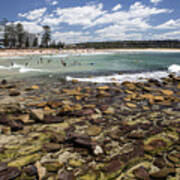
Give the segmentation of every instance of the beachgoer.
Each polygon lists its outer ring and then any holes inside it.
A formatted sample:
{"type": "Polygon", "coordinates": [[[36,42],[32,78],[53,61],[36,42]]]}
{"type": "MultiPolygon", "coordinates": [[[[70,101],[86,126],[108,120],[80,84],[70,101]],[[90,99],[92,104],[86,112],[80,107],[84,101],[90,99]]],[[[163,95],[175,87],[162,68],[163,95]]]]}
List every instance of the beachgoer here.
{"type": "Polygon", "coordinates": [[[11,66],[14,66],[14,64],[15,63],[11,62],[11,66]]]}
{"type": "Polygon", "coordinates": [[[67,62],[66,64],[63,60],[61,60],[61,64],[65,67],[67,66],[67,62]]]}

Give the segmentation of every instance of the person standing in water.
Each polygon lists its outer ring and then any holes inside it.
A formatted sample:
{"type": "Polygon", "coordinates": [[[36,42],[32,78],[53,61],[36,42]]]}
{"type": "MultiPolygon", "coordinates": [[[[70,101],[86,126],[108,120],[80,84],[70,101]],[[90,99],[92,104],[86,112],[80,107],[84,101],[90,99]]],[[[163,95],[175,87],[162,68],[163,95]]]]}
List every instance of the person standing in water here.
{"type": "Polygon", "coordinates": [[[67,66],[67,62],[66,64],[63,60],[61,60],[61,64],[65,67],[67,66]]]}

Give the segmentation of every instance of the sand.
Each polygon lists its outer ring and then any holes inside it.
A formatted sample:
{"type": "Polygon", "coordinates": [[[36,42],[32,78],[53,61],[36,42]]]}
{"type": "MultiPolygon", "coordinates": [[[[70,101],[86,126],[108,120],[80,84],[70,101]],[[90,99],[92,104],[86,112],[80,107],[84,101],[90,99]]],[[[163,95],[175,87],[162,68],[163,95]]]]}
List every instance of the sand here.
{"type": "Polygon", "coordinates": [[[56,49],[6,49],[8,50],[1,49],[0,52],[0,57],[19,56],[33,55],[50,54],[74,54],[93,53],[91,54],[95,53],[110,52],[108,53],[115,52],[170,52],[168,53],[172,52],[173,53],[180,52],[180,49],[154,49],[150,48],[148,49],[102,49],[98,50],[94,49],[64,49],[60,50],[56,49]]]}

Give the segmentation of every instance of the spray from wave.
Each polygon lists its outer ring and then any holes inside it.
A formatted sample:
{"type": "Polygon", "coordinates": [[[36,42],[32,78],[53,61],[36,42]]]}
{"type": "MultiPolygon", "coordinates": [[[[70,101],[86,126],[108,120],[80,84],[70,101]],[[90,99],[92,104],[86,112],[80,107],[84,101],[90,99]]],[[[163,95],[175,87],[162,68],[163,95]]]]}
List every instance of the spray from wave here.
{"type": "Polygon", "coordinates": [[[146,81],[148,79],[155,79],[159,80],[166,77],[171,73],[173,73],[177,75],[180,75],[180,65],[172,64],[174,65],[169,66],[168,71],[164,71],[146,72],[141,73],[127,74],[129,73],[120,75],[118,74],[117,74],[109,76],[103,76],[88,78],[76,78],[68,76],[66,78],[67,81],[78,80],[76,81],[84,82],[101,83],[121,83],[125,81],[135,82],[146,81]]]}

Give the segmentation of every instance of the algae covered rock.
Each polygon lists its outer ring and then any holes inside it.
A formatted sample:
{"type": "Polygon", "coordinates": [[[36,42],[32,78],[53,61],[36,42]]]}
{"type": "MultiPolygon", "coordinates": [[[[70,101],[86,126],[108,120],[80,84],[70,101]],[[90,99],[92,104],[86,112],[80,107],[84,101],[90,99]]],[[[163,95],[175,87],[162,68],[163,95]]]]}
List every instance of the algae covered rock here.
{"type": "Polygon", "coordinates": [[[11,166],[20,168],[26,165],[32,164],[33,163],[40,159],[41,155],[42,154],[38,153],[36,154],[29,155],[27,156],[21,157],[15,160],[8,163],[8,166],[11,166]]]}

